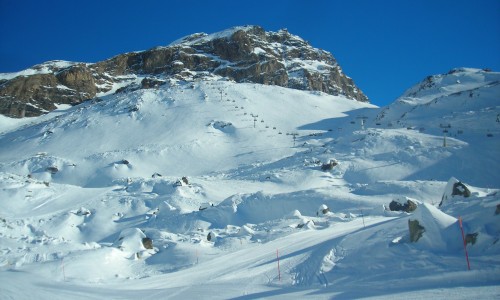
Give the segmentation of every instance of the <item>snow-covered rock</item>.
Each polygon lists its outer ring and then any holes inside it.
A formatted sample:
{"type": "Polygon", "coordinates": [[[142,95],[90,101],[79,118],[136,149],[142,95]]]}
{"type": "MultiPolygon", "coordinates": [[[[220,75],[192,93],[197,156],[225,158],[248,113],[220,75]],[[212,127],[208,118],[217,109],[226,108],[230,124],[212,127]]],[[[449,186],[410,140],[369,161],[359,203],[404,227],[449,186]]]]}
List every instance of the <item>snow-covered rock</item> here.
{"type": "Polygon", "coordinates": [[[412,212],[416,209],[418,205],[422,204],[422,202],[412,198],[404,196],[400,196],[393,199],[390,203],[388,208],[392,211],[403,211],[408,212],[406,213],[412,212]]]}
{"type": "Polygon", "coordinates": [[[128,253],[133,254],[138,258],[142,257],[144,253],[149,253],[147,249],[153,249],[153,245],[152,240],[145,235],[143,231],[137,228],[129,228],[122,231],[119,235],[117,239],[113,244],[113,246],[118,248],[123,251],[128,253]]]}
{"type": "Polygon", "coordinates": [[[409,224],[413,221],[418,221],[419,226],[424,227],[420,237],[417,236],[414,240],[420,246],[424,248],[439,251],[448,250],[446,249],[457,251],[462,243],[462,239],[460,233],[460,229],[458,225],[458,220],[454,217],[448,215],[441,211],[437,208],[430,204],[425,203],[418,206],[411,217],[409,219],[409,224]]]}
{"type": "Polygon", "coordinates": [[[453,177],[451,177],[448,182],[443,193],[439,207],[440,207],[447,204],[448,202],[453,201],[452,199],[457,196],[466,198],[471,196],[471,192],[468,187],[457,179],[453,177]]]}

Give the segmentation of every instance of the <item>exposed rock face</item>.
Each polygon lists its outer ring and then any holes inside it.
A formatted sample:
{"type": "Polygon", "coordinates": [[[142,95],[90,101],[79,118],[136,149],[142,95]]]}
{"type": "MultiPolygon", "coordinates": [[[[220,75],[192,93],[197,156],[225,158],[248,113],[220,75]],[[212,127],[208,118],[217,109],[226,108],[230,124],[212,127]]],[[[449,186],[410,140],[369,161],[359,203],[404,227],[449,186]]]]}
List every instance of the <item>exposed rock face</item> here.
{"type": "Polygon", "coordinates": [[[410,235],[410,241],[413,242],[417,242],[422,236],[425,231],[425,229],[424,227],[420,225],[418,220],[408,220],[408,223],[410,235]]]}
{"type": "Polygon", "coordinates": [[[61,84],[71,89],[85,93],[90,97],[93,97],[97,91],[96,82],[90,69],[85,66],[86,65],[80,64],[66,69],[58,73],[56,77],[61,84]]]}
{"type": "MultiPolygon", "coordinates": [[[[39,73],[25,76],[17,76],[11,79],[0,81],[0,113],[12,117],[25,117],[36,116],[50,111],[56,108],[55,104],[77,104],[85,100],[95,97],[98,90],[96,83],[98,77],[84,64],[72,64],[71,66],[61,69],[51,66],[49,73],[45,73],[47,68],[39,73]]],[[[51,65],[50,62],[43,65],[51,65]]],[[[32,69],[36,70],[37,66],[32,69]]]]}
{"type": "Polygon", "coordinates": [[[165,47],[158,47],[145,51],[122,54],[101,62],[92,64],[57,62],[48,62],[17,74],[0,74],[0,113],[12,117],[36,116],[55,109],[55,104],[76,104],[103,94],[115,92],[117,83],[121,86],[137,84],[136,78],[145,79],[136,88],[155,88],[169,78],[180,80],[194,80],[208,77],[221,76],[237,82],[249,82],[286,87],[303,90],[319,91],[334,95],[341,95],[354,100],[367,102],[368,98],[358,89],[351,79],[344,74],[331,53],[314,48],[302,39],[283,30],[276,32],[266,32],[263,28],[256,26],[237,27],[209,35],[202,33],[190,35],[165,47]]]}

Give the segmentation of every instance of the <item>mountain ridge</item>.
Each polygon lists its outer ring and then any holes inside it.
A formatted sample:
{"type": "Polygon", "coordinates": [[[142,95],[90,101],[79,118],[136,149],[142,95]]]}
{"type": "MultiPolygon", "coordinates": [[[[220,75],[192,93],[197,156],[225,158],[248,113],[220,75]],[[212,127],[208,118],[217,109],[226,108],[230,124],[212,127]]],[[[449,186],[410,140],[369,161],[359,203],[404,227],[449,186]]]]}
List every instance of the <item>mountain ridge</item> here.
{"type": "Polygon", "coordinates": [[[130,87],[135,89],[157,87],[169,80],[195,81],[210,78],[221,78],[238,82],[248,82],[285,87],[302,90],[319,91],[334,95],[342,95],[353,100],[368,102],[368,99],[354,83],[350,77],[346,76],[331,53],[315,48],[299,37],[291,34],[285,29],[275,32],[266,31],[260,26],[240,26],[211,34],[199,33],[190,35],[173,42],[167,46],[154,47],[148,50],[124,53],[98,63],[86,63],[55,61],[47,62],[16,73],[0,74],[0,114],[12,117],[35,116],[46,113],[56,108],[55,104],[77,104],[83,101],[115,92],[119,88],[130,87]]]}

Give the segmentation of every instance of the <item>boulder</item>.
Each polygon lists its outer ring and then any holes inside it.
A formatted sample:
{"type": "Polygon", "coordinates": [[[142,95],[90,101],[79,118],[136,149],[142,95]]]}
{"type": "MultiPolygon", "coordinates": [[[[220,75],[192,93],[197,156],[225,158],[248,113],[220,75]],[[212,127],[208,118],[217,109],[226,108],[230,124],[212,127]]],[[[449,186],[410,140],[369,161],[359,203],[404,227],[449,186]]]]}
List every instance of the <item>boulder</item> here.
{"type": "Polygon", "coordinates": [[[471,196],[471,192],[470,191],[466,185],[459,181],[459,182],[454,183],[452,192],[452,196],[456,196],[469,197],[471,196]]]}
{"type": "Polygon", "coordinates": [[[466,185],[455,178],[451,177],[446,186],[440,203],[439,206],[440,207],[448,201],[457,196],[466,198],[471,196],[471,194],[470,190],[466,185]]]}
{"type": "Polygon", "coordinates": [[[152,239],[148,237],[144,237],[143,239],[142,237],[142,243],[145,249],[153,249],[153,241],[152,239]]]}
{"type": "Polygon", "coordinates": [[[325,215],[330,212],[330,210],[328,206],[324,204],[322,204],[318,209],[316,213],[317,216],[325,215]]]}
{"type": "Polygon", "coordinates": [[[146,236],[143,231],[138,228],[129,228],[122,231],[117,239],[113,244],[114,247],[116,247],[125,252],[134,253],[134,254],[139,253],[148,249],[153,249],[152,239],[146,236]]]}
{"type": "Polygon", "coordinates": [[[411,242],[417,242],[422,236],[425,231],[425,227],[421,226],[418,220],[408,220],[409,231],[410,239],[411,242]]]}
{"type": "Polygon", "coordinates": [[[420,202],[414,199],[413,199],[406,197],[402,197],[394,199],[390,202],[389,206],[389,210],[394,211],[403,211],[409,213],[409,212],[413,212],[417,207],[420,202]]]}
{"type": "Polygon", "coordinates": [[[325,163],[321,166],[321,170],[324,171],[329,171],[333,169],[334,167],[338,165],[338,161],[334,159],[330,159],[327,163],[325,163]]]}
{"type": "Polygon", "coordinates": [[[477,233],[470,233],[466,234],[465,239],[466,244],[470,244],[473,245],[475,244],[477,240],[477,236],[480,234],[476,232],[477,233]]]}
{"type": "Polygon", "coordinates": [[[207,241],[215,242],[216,238],[216,236],[214,232],[209,232],[207,236],[207,241]]]}

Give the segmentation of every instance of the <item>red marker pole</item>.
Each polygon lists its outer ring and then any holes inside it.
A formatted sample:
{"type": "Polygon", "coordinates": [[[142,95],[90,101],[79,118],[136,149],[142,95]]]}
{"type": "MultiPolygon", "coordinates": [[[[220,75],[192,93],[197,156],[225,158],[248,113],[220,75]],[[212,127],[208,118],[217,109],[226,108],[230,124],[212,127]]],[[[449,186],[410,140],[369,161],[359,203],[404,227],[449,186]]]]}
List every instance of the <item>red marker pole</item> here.
{"type": "Polygon", "coordinates": [[[465,253],[467,264],[468,270],[470,270],[470,265],[468,255],[466,244],[466,242],[463,228],[462,223],[462,219],[463,218],[459,217],[459,224],[461,231],[463,242],[465,253]]]}
{"type": "Polygon", "coordinates": [[[278,248],[276,251],[277,259],[278,269],[278,273],[279,281],[281,281],[280,268],[279,257],[278,248]]]}

